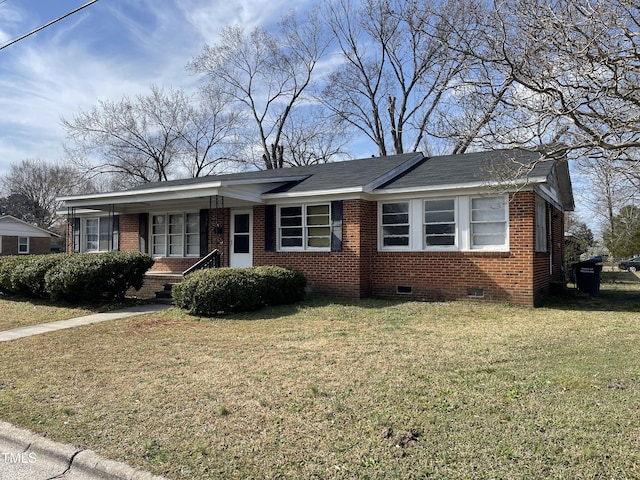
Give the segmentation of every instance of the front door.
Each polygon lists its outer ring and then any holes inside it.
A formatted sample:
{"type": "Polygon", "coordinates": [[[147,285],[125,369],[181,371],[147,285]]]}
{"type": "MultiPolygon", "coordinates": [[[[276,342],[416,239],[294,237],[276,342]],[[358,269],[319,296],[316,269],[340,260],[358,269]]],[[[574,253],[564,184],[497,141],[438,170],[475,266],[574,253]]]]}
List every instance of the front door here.
{"type": "Polygon", "coordinates": [[[230,266],[242,268],[253,266],[252,249],[252,210],[233,210],[231,214],[230,256],[230,266]]]}

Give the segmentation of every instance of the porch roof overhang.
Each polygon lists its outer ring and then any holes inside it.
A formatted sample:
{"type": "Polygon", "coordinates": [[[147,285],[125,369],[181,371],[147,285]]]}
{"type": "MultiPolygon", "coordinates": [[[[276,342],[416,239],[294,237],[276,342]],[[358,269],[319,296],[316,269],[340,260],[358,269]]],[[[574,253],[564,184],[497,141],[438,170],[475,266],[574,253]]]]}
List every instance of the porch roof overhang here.
{"type": "Polygon", "coordinates": [[[263,181],[255,180],[218,180],[194,184],[178,185],[167,184],[158,186],[121,191],[60,197],[64,209],[80,209],[110,211],[121,213],[136,213],[154,210],[181,208],[204,208],[211,207],[216,196],[224,198],[224,206],[230,207],[248,206],[263,203],[262,194],[287,182],[302,180],[306,177],[286,177],[282,178],[274,178],[263,181]]]}

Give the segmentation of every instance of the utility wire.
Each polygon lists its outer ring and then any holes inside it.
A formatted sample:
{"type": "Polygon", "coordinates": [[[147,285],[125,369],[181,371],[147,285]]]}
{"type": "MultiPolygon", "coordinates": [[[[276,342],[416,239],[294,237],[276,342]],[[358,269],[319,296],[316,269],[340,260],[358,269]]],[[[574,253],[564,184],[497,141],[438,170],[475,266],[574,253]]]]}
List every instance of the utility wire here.
{"type": "MultiPolygon", "coordinates": [[[[7,48],[7,47],[16,43],[46,28],[67,17],[97,2],[99,0],[93,0],[89,2],[64,15],[53,20],[13,40],[2,46],[0,46],[0,50],[7,48]]],[[[5,2],[0,2],[1,3],[5,2]]]]}

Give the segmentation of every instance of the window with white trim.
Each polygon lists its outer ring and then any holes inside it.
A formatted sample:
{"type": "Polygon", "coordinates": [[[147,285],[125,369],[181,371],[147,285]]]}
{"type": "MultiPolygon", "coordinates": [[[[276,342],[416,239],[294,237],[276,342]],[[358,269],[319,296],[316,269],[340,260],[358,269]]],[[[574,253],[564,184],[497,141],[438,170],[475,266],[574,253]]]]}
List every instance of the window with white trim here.
{"type": "Polygon", "coordinates": [[[409,202],[395,202],[393,203],[382,203],[380,215],[380,235],[382,239],[382,249],[407,249],[410,244],[410,206],[409,202]]]}
{"type": "Polygon", "coordinates": [[[547,241],[547,213],[546,202],[541,197],[536,197],[536,212],[535,225],[536,229],[535,233],[536,237],[536,251],[541,252],[548,252],[547,241]]]}
{"type": "Polygon", "coordinates": [[[454,199],[443,199],[439,200],[424,200],[424,242],[425,248],[438,247],[450,247],[456,245],[456,212],[454,199]]]}
{"type": "Polygon", "coordinates": [[[508,222],[508,205],[505,196],[495,196],[493,197],[477,197],[471,199],[471,213],[470,217],[471,237],[471,248],[476,249],[481,249],[506,247],[508,238],[507,232],[508,222]]]}
{"type": "MultiPolygon", "coordinates": [[[[106,252],[118,249],[118,236],[117,229],[113,224],[112,217],[96,217],[94,218],[88,218],[84,219],[84,223],[82,247],[82,252],[106,252]]],[[[78,233],[74,231],[74,236],[78,233]]]]}
{"type": "Polygon", "coordinates": [[[162,257],[196,257],[200,256],[200,226],[199,213],[186,213],[151,214],[151,252],[153,256],[162,257]]]}
{"type": "Polygon", "coordinates": [[[278,208],[278,237],[280,250],[330,250],[331,244],[331,211],[330,204],[325,204],[282,206],[278,208]]]}
{"type": "Polygon", "coordinates": [[[28,254],[29,252],[29,243],[30,238],[28,237],[18,237],[18,254],[28,254]]]}

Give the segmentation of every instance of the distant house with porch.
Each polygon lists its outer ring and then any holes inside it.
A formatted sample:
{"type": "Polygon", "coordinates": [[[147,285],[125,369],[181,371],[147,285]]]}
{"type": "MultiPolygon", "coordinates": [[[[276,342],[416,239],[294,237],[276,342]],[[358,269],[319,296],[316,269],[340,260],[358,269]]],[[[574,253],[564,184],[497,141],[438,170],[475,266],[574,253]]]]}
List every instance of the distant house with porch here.
{"type": "Polygon", "coordinates": [[[223,267],[243,267],[272,264],[298,268],[304,272],[314,293],[356,298],[378,296],[425,300],[473,300],[535,305],[553,284],[564,279],[564,213],[575,208],[566,159],[546,159],[541,153],[522,150],[495,151],[432,157],[413,153],[283,169],[245,172],[147,184],[125,191],[62,197],[68,216],[68,252],[92,252],[114,250],[148,252],[157,260],[144,285],[151,290],[168,281],[179,281],[182,273],[211,252],[219,252],[223,267]]]}
{"type": "Polygon", "coordinates": [[[59,238],[59,235],[30,224],[10,215],[0,216],[0,255],[46,254],[51,253],[51,246],[52,238],[59,238]]]}

